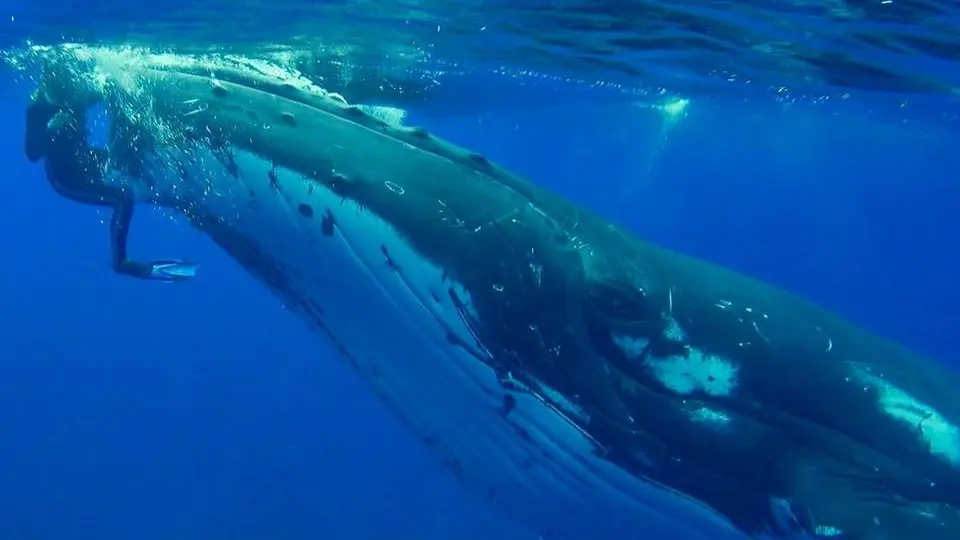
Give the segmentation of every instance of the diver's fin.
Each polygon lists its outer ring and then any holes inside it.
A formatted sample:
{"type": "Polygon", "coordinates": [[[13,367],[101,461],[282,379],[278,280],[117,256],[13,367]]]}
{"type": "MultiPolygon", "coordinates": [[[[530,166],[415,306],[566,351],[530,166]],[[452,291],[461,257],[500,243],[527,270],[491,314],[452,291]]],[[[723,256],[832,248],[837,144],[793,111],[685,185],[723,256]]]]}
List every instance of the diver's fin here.
{"type": "Polygon", "coordinates": [[[197,264],[176,260],[164,260],[151,263],[149,272],[143,276],[145,279],[168,282],[174,282],[185,281],[196,275],[197,264]]]}

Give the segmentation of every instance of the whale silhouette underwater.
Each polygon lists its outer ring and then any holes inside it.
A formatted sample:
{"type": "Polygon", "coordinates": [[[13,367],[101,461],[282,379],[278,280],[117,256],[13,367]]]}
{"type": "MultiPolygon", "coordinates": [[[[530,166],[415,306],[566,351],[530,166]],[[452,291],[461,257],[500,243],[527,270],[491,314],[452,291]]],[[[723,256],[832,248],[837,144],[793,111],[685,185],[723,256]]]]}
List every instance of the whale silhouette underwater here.
{"type": "Polygon", "coordinates": [[[247,58],[136,53],[64,45],[34,51],[43,72],[37,87],[51,102],[78,115],[100,103],[110,114],[109,157],[102,179],[134,190],[139,201],[178,210],[293,309],[363,375],[379,396],[464,484],[548,538],[603,539],[838,538],[856,540],[943,540],[960,538],[960,377],[954,372],[786,292],[726,269],[649,244],[576,205],[420,128],[388,122],[294,74],[247,58]]]}

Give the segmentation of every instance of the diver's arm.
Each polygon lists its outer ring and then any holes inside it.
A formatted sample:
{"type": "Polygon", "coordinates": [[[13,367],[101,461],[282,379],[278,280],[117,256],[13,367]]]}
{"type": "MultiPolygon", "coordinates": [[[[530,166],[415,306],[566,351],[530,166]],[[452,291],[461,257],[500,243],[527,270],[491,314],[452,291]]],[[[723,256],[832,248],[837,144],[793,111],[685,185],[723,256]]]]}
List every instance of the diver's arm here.
{"type": "Polygon", "coordinates": [[[127,245],[130,226],[134,211],[135,203],[132,197],[124,196],[114,205],[110,228],[113,270],[119,274],[144,279],[170,282],[177,281],[183,281],[195,275],[196,265],[177,260],[164,260],[147,263],[134,261],[127,257],[127,245]]]}
{"type": "Polygon", "coordinates": [[[91,148],[86,139],[84,113],[59,107],[50,102],[42,91],[38,90],[33,93],[27,109],[24,142],[24,149],[28,160],[34,162],[44,159],[47,177],[55,191],[62,196],[84,204],[114,206],[110,227],[112,267],[119,274],[143,279],[165,281],[184,281],[195,274],[195,265],[176,260],[163,260],[146,263],[130,260],[127,255],[129,230],[134,211],[135,201],[131,194],[109,186],[104,182],[103,174],[107,161],[107,150],[91,148]]]}

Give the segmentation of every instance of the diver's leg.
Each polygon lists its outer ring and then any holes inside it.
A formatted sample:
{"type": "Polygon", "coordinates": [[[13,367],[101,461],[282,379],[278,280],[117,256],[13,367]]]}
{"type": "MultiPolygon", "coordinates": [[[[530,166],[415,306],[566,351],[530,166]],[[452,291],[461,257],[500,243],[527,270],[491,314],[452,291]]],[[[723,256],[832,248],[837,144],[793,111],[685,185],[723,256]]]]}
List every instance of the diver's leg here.
{"type": "Polygon", "coordinates": [[[171,282],[176,281],[183,281],[195,275],[196,265],[177,260],[161,260],[148,263],[133,261],[127,257],[127,245],[130,226],[134,212],[135,202],[130,197],[123,197],[114,207],[110,226],[111,238],[112,264],[114,271],[120,274],[143,279],[171,282]]]}
{"type": "Polygon", "coordinates": [[[141,277],[148,273],[148,269],[144,265],[131,261],[127,257],[127,242],[135,205],[127,198],[114,206],[110,227],[112,259],[112,265],[115,272],[126,275],[141,277]]]}

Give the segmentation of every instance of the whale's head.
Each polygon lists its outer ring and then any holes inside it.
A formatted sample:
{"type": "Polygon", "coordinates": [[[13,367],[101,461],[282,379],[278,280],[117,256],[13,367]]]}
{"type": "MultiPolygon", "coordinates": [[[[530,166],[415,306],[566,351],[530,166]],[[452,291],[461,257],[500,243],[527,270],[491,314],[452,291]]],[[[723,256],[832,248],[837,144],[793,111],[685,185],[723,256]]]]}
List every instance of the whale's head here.
{"type": "MultiPolygon", "coordinates": [[[[104,48],[60,47],[36,51],[42,70],[28,115],[27,156],[42,159],[48,137],[98,105],[106,111],[106,154],[100,180],[184,215],[325,338],[331,350],[358,370],[378,394],[455,475],[490,500],[542,530],[574,531],[572,538],[678,537],[745,540],[744,521],[779,520],[812,538],[904,539],[949,537],[960,525],[954,495],[909,475],[856,477],[846,458],[866,459],[870,445],[856,446],[779,409],[739,400],[752,389],[749,367],[738,354],[743,341],[723,350],[699,348],[681,323],[681,289],[674,295],[675,268],[687,271],[694,267],[635,241],[502,169],[481,155],[444,142],[425,130],[404,125],[397,110],[373,111],[316,85],[293,71],[253,59],[221,55],[190,56],[104,48]],[[787,447],[801,435],[831,451],[785,451],[789,458],[755,474],[749,452],[766,446],[735,443],[751,434],[787,447]],[[742,493],[755,498],[722,516],[688,494],[701,493],[716,507],[742,493]],[[660,267],[636,263],[641,272],[624,272],[623,256],[658,258],[660,267]],[[806,501],[764,507],[772,495],[806,501]],[[735,527],[728,518],[738,511],[741,521],[735,527]]],[[[753,318],[734,318],[755,341],[769,338],[753,318]]],[[[916,422],[922,436],[945,424],[929,413],[916,422]]],[[[929,452],[950,457],[956,446],[932,445],[929,452]]],[[[733,305],[719,298],[707,308],[732,313],[733,305]]],[[[892,394],[899,420],[910,418],[892,394]]]]}
{"type": "Polygon", "coordinates": [[[513,176],[483,156],[446,143],[425,130],[400,124],[398,114],[374,114],[288,70],[246,58],[155,54],[128,50],[60,47],[36,51],[42,72],[37,91],[62,110],[81,111],[99,105],[106,111],[107,158],[101,177],[147,201],[179,212],[226,251],[323,337],[337,355],[359,370],[381,398],[454,474],[488,499],[545,533],[551,530],[579,531],[581,537],[612,538],[637,530],[666,537],[680,528],[692,538],[746,538],[729,521],[692,498],[615,465],[585,428],[593,419],[576,393],[550,382],[566,378],[587,389],[598,376],[583,331],[576,323],[590,248],[579,236],[577,211],[546,213],[542,207],[552,196],[513,176]]]}

